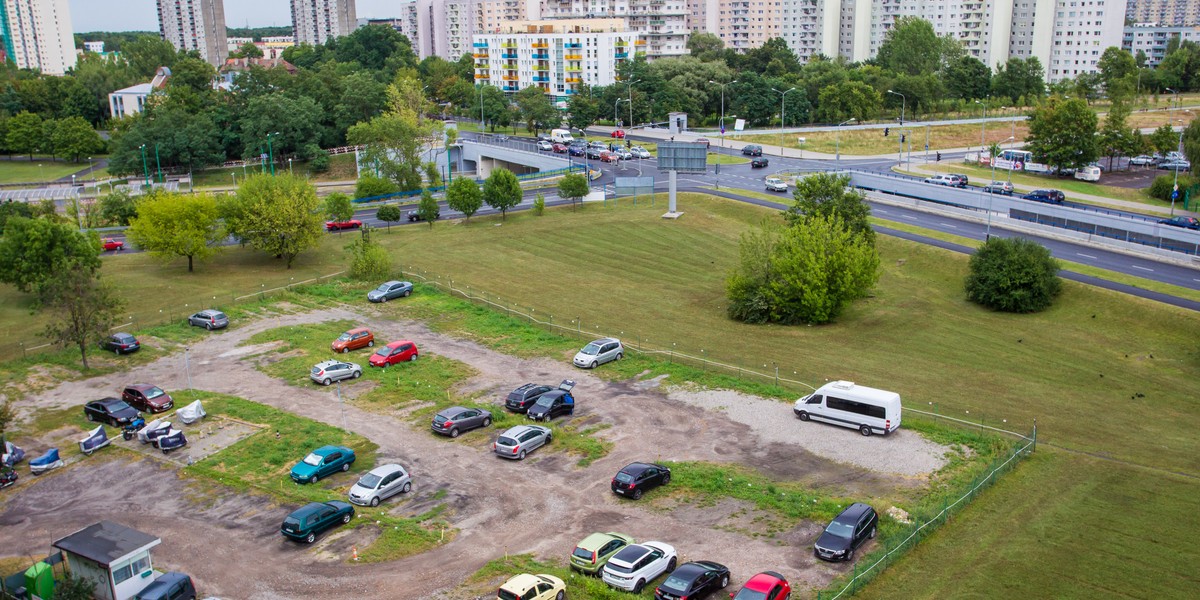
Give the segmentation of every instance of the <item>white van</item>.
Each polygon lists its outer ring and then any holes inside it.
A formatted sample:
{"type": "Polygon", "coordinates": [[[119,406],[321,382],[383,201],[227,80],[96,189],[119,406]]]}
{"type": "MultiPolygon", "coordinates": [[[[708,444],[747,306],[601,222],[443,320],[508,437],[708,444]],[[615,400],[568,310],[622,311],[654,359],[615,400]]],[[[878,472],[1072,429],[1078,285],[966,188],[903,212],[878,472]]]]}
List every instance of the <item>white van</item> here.
{"type": "Polygon", "coordinates": [[[572,136],[568,130],[564,129],[553,129],[551,132],[551,141],[556,143],[569,144],[574,141],[572,136]]]}
{"type": "Polygon", "coordinates": [[[863,436],[869,436],[873,433],[887,434],[898,429],[901,423],[901,398],[897,393],[858,385],[845,381],[834,381],[823,386],[810,395],[798,400],[794,407],[794,412],[801,421],[815,419],[846,427],[858,429],[863,436]]]}
{"type": "Polygon", "coordinates": [[[1101,169],[1096,166],[1085,166],[1076,170],[1074,177],[1079,180],[1092,182],[1100,180],[1101,175],[1101,169]]]}

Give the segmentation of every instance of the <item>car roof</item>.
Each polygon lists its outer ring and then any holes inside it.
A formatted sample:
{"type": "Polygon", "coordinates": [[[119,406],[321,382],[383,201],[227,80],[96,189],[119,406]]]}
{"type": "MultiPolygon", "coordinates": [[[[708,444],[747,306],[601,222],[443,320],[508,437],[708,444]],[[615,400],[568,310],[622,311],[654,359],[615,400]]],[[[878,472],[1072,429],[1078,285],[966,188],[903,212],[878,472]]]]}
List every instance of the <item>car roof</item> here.
{"type": "Polygon", "coordinates": [[[384,476],[397,471],[403,471],[405,470],[401,465],[392,463],[393,464],[387,464],[375,467],[368,473],[377,476],[384,476]]]}
{"type": "Polygon", "coordinates": [[[106,397],[95,401],[105,405],[110,405],[119,402],[123,402],[123,400],[119,398],[111,397],[106,397]]]}
{"type": "Polygon", "coordinates": [[[869,505],[862,503],[854,503],[848,507],[834,519],[837,521],[850,520],[857,521],[867,510],[873,510],[869,505]]]}
{"type": "Polygon", "coordinates": [[[467,407],[457,406],[454,406],[443,409],[436,414],[439,415],[446,416],[460,411],[467,410],[467,407]]]}
{"type": "Polygon", "coordinates": [[[201,311],[197,314],[205,314],[210,315],[221,314],[221,311],[214,309],[205,309],[201,311]]]}
{"type": "Polygon", "coordinates": [[[607,337],[605,338],[600,338],[592,341],[591,343],[596,344],[603,344],[611,342],[619,342],[619,340],[612,338],[607,337]]]}
{"type": "Polygon", "coordinates": [[[621,469],[621,472],[624,472],[633,475],[639,474],[650,468],[662,468],[657,465],[647,463],[633,462],[621,469]]]}
{"type": "Polygon", "coordinates": [[[136,339],[134,335],[126,332],[119,332],[111,335],[116,338],[129,338],[136,339]]]}
{"type": "Polygon", "coordinates": [[[410,344],[414,342],[407,340],[398,340],[390,343],[386,345],[387,348],[391,348],[393,349],[398,347],[404,344],[410,344]]]}
{"type": "Polygon", "coordinates": [[[767,571],[757,574],[749,579],[745,584],[744,588],[756,591],[766,592],[770,590],[780,581],[787,581],[777,573],[767,571]]]}
{"type": "Polygon", "coordinates": [[[549,428],[533,425],[519,425],[512,427],[502,433],[501,436],[511,437],[522,434],[530,430],[547,431],[549,428]]]}
{"type": "Polygon", "coordinates": [[[315,453],[319,455],[325,455],[337,451],[347,451],[348,449],[343,447],[332,445],[328,445],[317,448],[311,452],[315,453]]]}
{"type": "Polygon", "coordinates": [[[358,333],[365,332],[369,332],[369,328],[365,327],[357,327],[359,328],[354,328],[346,331],[345,333],[353,334],[358,333]]]}
{"type": "Polygon", "coordinates": [[[618,565],[630,566],[652,551],[651,547],[641,544],[629,544],[623,548],[610,559],[610,563],[618,565]]]}
{"type": "Polygon", "coordinates": [[[161,582],[165,584],[169,584],[186,579],[188,579],[188,575],[184,574],[184,573],[172,571],[173,572],[168,572],[155,579],[153,583],[157,583],[161,582]]]}
{"type": "Polygon", "coordinates": [[[340,363],[344,361],[342,361],[335,359],[329,359],[316,364],[315,367],[325,367],[340,363]]]}
{"type": "Polygon", "coordinates": [[[135,384],[126,385],[126,389],[135,389],[139,391],[144,391],[159,387],[154,385],[142,383],[135,383],[135,384]]]}
{"type": "Polygon", "coordinates": [[[524,573],[513,576],[500,587],[519,594],[536,584],[543,581],[532,574],[524,573]]]}
{"type": "Polygon", "coordinates": [[[676,576],[682,578],[693,578],[711,569],[720,568],[718,564],[705,561],[695,561],[679,565],[675,570],[671,572],[671,576],[676,576]]]}
{"type": "Polygon", "coordinates": [[[289,514],[290,517],[303,516],[307,516],[325,508],[327,506],[325,503],[315,502],[311,502],[295,510],[289,514]]]}
{"type": "Polygon", "coordinates": [[[589,535],[579,542],[577,546],[586,550],[597,550],[601,546],[613,539],[624,539],[628,540],[632,543],[629,537],[622,534],[616,534],[611,532],[605,533],[596,532],[589,535]]]}

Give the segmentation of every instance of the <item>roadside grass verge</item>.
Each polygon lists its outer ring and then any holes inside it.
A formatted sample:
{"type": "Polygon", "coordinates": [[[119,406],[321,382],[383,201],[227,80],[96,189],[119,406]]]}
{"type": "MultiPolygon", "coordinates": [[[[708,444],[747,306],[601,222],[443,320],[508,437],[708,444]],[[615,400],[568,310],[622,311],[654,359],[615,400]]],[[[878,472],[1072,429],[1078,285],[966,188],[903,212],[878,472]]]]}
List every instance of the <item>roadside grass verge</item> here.
{"type": "MultiPolygon", "coordinates": [[[[900,137],[902,133],[907,136],[905,147],[906,153],[910,143],[914,154],[919,150],[923,151],[928,128],[928,141],[930,151],[980,146],[980,124],[964,124],[929,126],[913,121],[901,126],[892,124],[888,136],[883,136],[883,129],[844,129],[840,131],[821,131],[787,134],[782,136],[782,143],[789,148],[832,154],[838,150],[840,137],[840,152],[844,155],[879,155],[897,152],[900,146],[900,137]],[[799,137],[805,137],[804,145],[799,144],[799,137]]],[[[987,143],[1013,135],[1013,123],[1006,121],[989,121],[983,134],[987,143]]],[[[773,145],[778,146],[781,142],[780,134],[761,134],[757,135],[738,136],[738,142],[773,145]]],[[[1023,140],[1028,133],[1027,121],[1015,121],[1015,135],[1017,140],[1023,140]]]]}
{"type": "MultiPolygon", "coordinates": [[[[0,183],[6,184],[17,183],[37,183],[52,182],[88,168],[89,162],[85,160],[78,163],[65,162],[47,157],[36,157],[31,161],[25,156],[20,158],[14,157],[10,160],[0,160],[0,183]]],[[[95,174],[97,178],[107,177],[102,172],[95,174]]],[[[86,178],[87,182],[92,179],[93,174],[89,173],[86,178]]],[[[86,179],[80,178],[79,183],[83,183],[86,179]]]]}
{"type": "MultiPolygon", "coordinates": [[[[1151,197],[1144,190],[1105,185],[1056,176],[1013,172],[1012,183],[1030,191],[1036,188],[1051,188],[1063,190],[1069,201],[1095,205],[1100,203],[1095,200],[1087,198],[1072,197],[1071,193],[1088,195],[1132,202],[1165,208],[1171,204],[1151,197]]],[[[962,162],[949,164],[945,162],[918,166],[929,171],[944,173],[966,173],[971,179],[969,190],[975,190],[991,181],[993,175],[991,169],[962,162]]],[[[995,174],[996,180],[1003,181],[1007,179],[1008,173],[998,169],[995,174]]],[[[920,177],[928,176],[924,173],[897,171],[907,174],[920,177]]],[[[1021,189],[1013,193],[1021,193],[1021,189]]]]}
{"type": "Polygon", "coordinates": [[[598,577],[588,577],[571,570],[564,559],[537,560],[532,554],[517,554],[495,559],[489,562],[469,577],[463,586],[471,598],[493,595],[498,588],[511,577],[523,573],[552,575],[564,581],[567,588],[567,597],[573,600],[626,600],[630,598],[654,598],[654,584],[661,583],[661,578],[646,586],[640,594],[634,594],[611,588],[598,577]]]}

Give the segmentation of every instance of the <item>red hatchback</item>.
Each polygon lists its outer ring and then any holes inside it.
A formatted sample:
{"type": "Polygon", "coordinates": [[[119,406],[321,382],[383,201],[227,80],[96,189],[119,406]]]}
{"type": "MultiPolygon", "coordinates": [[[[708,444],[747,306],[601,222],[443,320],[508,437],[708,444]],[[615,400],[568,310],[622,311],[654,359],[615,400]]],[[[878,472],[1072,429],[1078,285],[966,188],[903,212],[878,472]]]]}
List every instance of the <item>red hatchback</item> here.
{"type": "Polygon", "coordinates": [[[383,367],[407,361],[414,361],[418,359],[419,353],[415,343],[405,340],[400,340],[388,344],[380,348],[370,357],[369,362],[370,366],[383,367]]]}
{"type": "Polygon", "coordinates": [[[118,251],[123,249],[125,241],[114,238],[102,238],[102,246],[104,251],[118,251]]]}
{"type": "Polygon", "coordinates": [[[753,576],[736,595],[730,594],[736,600],[764,599],[777,600],[789,600],[791,591],[790,585],[781,574],[770,571],[766,571],[753,576]]]}
{"type": "Polygon", "coordinates": [[[568,148],[565,144],[559,143],[554,143],[552,146],[552,151],[555,153],[568,153],[568,148]]]}
{"type": "Polygon", "coordinates": [[[173,405],[173,399],[159,387],[148,384],[132,384],[123,389],[122,398],[126,403],[140,410],[151,413],[161,412],[171,409],[173,405]]]}
{"type": "Polygon", "coordinates": [[[326,222],[326,227],[327,231],[334,231],[346,229],[357,229],[361,227],[362,223],[360,220],[351,220],[338,222],[334,221],[326,222]]]}
{"type": "Polygon", "coordinates": [[[623,139],[626,137],[626,132],[623,130],[617,129],[610,134],[612,138],[623,139]]]}
{"type": "Polygon", "coordinates": [[[608,163],[615,163],[619,161],[619,157],[616,153],[608,151],[603,151],[600,155],[600,161],[608,163]]]}

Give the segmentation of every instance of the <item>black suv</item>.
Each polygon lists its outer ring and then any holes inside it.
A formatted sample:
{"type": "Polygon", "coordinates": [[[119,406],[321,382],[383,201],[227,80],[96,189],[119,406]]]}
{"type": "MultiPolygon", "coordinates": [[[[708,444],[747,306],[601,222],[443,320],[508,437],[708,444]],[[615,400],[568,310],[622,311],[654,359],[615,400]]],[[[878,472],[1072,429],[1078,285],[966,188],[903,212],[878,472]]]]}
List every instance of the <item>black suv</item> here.
{"type": "MultiPolygon", "coordinates": [[[[422,220],[419,210],[409,210],[407,213],[407,218],[409,222],[414,222],[422,220]]],[[[438,220],[440,217],[440,207],[439,210],[435,212],[433,220],[438,220]]]]}
{"type": "Polygon", "coordinates": [[[508,394],[505,403],[506,409],[518,413],[525,413],[537,400],[541,395],[554,389],[549,386],[527,383],[517,388],[508,394]]]}
{"type": "Polygon", "coordinates": [[[1063,204],[1065,200],[1065,196],[1062,191],[1054,190],[1038,189],[1024,196],[1022,199],[1054,204],[1063,204]]]}
{"type": "Polygon", "coordinates": [[[834,519],[827,527],[814,545],[814,553],[817,558],[830,561],[849,561],[853,559],[855,550],[868,540],[875,537],[879,516],[871,506],[861,503],[854,503],[834,519]]]}
{"type": "Polygon", "coordinates": [[[754,156],[762,156],[762,147],[758,145],[746,145],[741,151],[743,155],[754,156]]]}
{"type": "Polygon", "coordinates": [[[611,482],[611,488],[614,493],[637,500],[641,498],[645,491],[669,483],[671,478],[671,473],[670,469],[660,464],[635,462],[628,465],[618,472],[611,482]]]}

